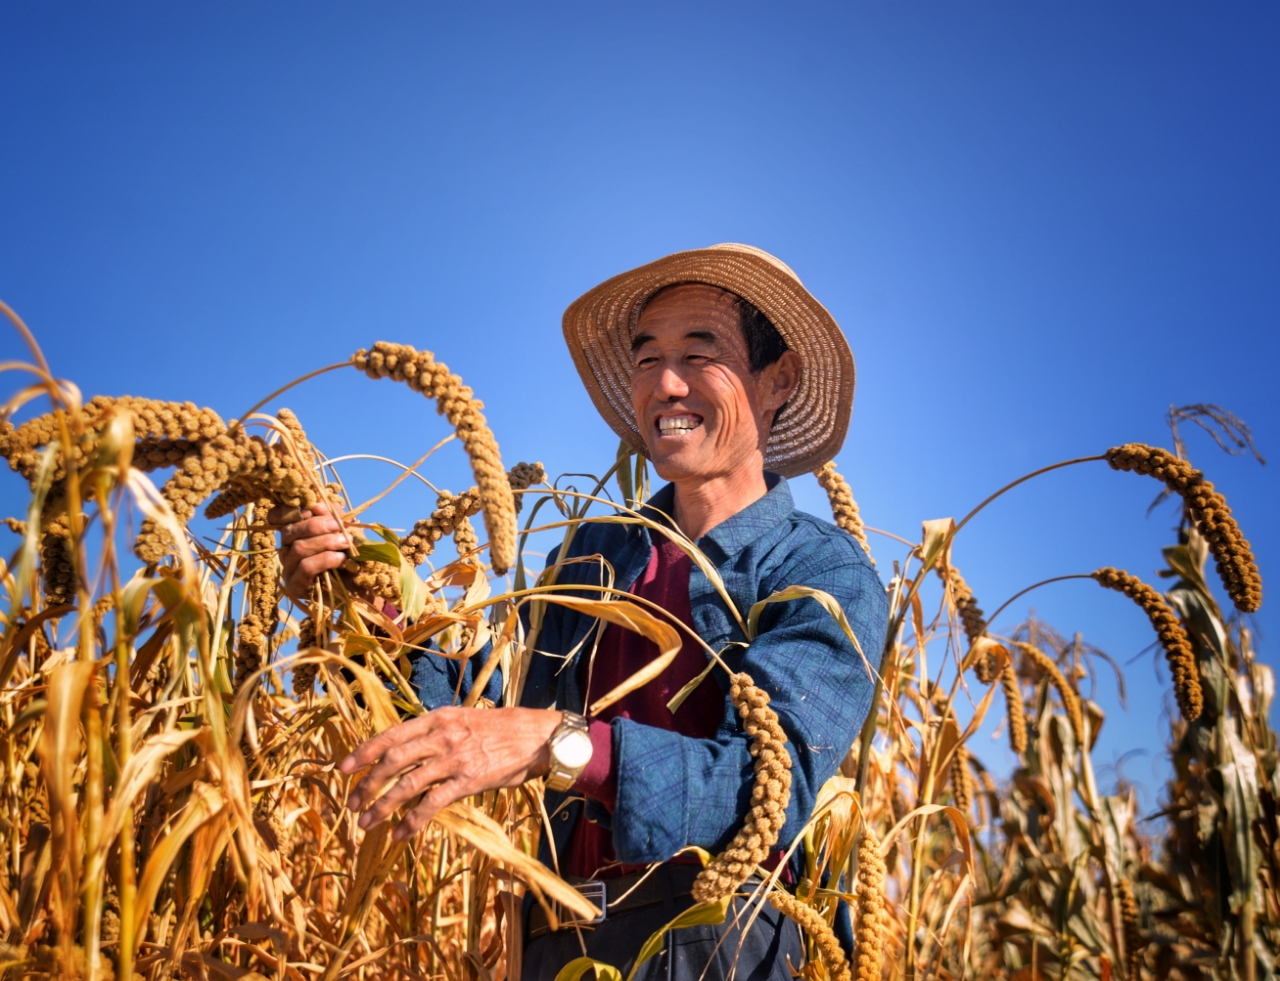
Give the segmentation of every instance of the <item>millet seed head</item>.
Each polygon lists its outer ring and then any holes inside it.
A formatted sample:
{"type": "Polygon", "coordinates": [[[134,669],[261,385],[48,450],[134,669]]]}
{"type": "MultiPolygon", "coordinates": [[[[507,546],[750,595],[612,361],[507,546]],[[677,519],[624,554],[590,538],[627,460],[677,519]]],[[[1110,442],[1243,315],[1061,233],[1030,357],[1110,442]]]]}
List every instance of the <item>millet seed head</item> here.
{"type": "Polygon", "coordinates": [[[1047,678],[1052,686],[1057,690],[1067,713],[1077,746],[1084,748],[1084,727],[1082,703],[1078,694],[1070,685],[1054,660],[1037,646],[1023,642],[1015,642],[1015,646],[1036,668],[1039,673],[1047,678]]]}
{"type": "Polygon", "coordinates": [[[1203,695],[1197,661],[1189,638],[1174,612],[1156,590],[1138,578],[1122,570],[1109,567],[1094,571],[1091,576],[1103,586],[1123,593],[1135,601],[1146,613],[1159,638],[1172,674],[1175,696],[1184,719],[1191,721],[1199,717],[1203,707],[1203,695]]]}
{"type": "Polygon", "coordinates": [[[850,534],[860,544],[873,566],[875,562],[871,555],[864,524],[861,518],[859,509],[847,480],[837,470],[833,460],[813,471],[815,476],[820,484],[827,493],[835,524],[850,534]]]}
{"type": "MultiPolygon", "coordinates": [[[[519,461],[508,473],[508,480],[513,492],[523,491],[536,484],[546,483],[547,475],[541,462],[529,463],[519,461]]],[[[524,494],[514,493],[515,508],[518,515],[522,510],[524,494]]]]}
{"type": "Polygon", "coordinates": [[[1020,757],[1027,749],[1027,726],[1020,682],[1011,660],[1006,660],[1000,674],[1001,682],[1006,701],[1006,709],[1009,732],[1010,749],[1020,757]]]}
{"type": "Polygon", "coordinates": [[[516,508],[511,486],[501,461],[497,443],[481,411],[482,404],[465,385],[429,352],[420,352],[409,346],[379,341],[369,350],[361,349],[352,356],[352,364],[374,379],[385,378],[406,382],[411,388],[436,401],[438,409],[454,428],[470,459],[483,506],[484,520],[489,538],[491,566],[499,574],[504,574],[514,561],[516,552],[516,508]]]}
{"type": "Polygon", "coordinates": [[[696,878],[693,889],[694,899],[699,902],[714,902],[738,889],[773,847],[785,822],[790,795],[792,759],[785,746],[786,738],[775,711],[768,708],[769,696],[746,673],[738,673],[731,680],[730,696],[751,738],[756,782],[752,792],[751,804],[742,826],[725,851],[711,861],[696,878]]]}
{"type": "Polygon", "coordinates": [[[1224,587],[1237,609],[1243,612],[1255,612],[1260,608],[1262,597],[1262,581],[1249,543],[1244,537],[1225,499],[1202,474],[1188,462],[1161,448],[1139,443],[1132,443],[1109,449],[1106,454],[1107,461],[1115,469],[1151,476],[1163,482],[1169,489],[1182,497],[1188,512],[1215,557],[1217,570],[1224,587]]]}
{"type": "Polygon", "coordinates": [[[779,889],[769,893],[769,901],[775,909],[792,919],[814,943],[832,981],[852,981],[850,966],[838,939],[823,915],[797,897],[779,889]]]}

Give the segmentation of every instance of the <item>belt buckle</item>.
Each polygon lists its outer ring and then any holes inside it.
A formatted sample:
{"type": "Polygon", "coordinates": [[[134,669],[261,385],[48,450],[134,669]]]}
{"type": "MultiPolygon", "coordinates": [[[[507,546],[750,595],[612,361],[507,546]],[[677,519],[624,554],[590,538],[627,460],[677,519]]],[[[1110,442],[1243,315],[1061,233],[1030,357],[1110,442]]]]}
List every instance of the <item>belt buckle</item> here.
{"type": "Polygon", "coordinates": [[[604,922],[607,917],[607,886],[603,880],[589,880],[571,886],[601,911],[597,916],[590,918],[581,918],[562,907],[558,901],[554,901],[555,913],[561,929],[576,926],[594,925],[604,922]]]}

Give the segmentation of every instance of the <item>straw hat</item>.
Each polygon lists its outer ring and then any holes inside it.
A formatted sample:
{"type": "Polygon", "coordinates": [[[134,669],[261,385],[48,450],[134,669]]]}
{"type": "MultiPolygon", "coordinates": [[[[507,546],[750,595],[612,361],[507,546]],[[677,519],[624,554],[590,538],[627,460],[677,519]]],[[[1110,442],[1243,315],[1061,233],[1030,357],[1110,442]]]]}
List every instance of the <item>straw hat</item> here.
{"type": "Polygon", "coordinates": [[[793,477],[832,460],[843,443],[851,414],[855,387],[855,362],[845,337],[828,311],[804,288],[792,270],[770,254],[750,246],[728,243],[704,249],[678,252],[607,280],[577,299],[564,313],[563,331],[576,366],[597,409],[614,431],[633,448],[643,453],[645,445],[634,419],[630,386],[632,364],[631,343],[643,305],[663,287],[681,283],[704,283],[728,290],[751,302],[768,317],[803,364],[800,381],[771,433],[766,449],[765,469],[793,477]]]}

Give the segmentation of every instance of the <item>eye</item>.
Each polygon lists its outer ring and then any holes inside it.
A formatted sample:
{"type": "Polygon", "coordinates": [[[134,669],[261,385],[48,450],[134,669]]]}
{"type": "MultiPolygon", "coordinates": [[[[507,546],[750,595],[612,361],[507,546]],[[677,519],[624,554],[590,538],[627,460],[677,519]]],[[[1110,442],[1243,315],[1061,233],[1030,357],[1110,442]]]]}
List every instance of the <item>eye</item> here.
{"type": "Polygon", "coordinates": [[[650,367],[657,362],[658,359],[654,356],[643,356],[635,360],[635,367],[637,369],[650,367]]]}

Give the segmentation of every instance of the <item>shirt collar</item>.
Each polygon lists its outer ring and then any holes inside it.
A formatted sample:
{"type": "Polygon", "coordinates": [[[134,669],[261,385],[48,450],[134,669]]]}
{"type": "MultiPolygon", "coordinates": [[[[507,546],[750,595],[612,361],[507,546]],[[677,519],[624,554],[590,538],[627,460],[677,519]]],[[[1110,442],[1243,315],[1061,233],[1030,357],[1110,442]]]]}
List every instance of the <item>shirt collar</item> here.
{"type": "MultiPolygon", "coordinates": [[[[711,544],[723,554],[722,561],[735,555],[793,512],[794,502],[787,480],[783,476],[765,471],[765,478],[768,489],[764,496],[717,526],[696,543],[706,552],[711,544]]],[[[642,511],[648,517],[661,523],[668,523],[663,515],[674,515],[674,484],[667,484],[654,494],[642,511]]]]}

